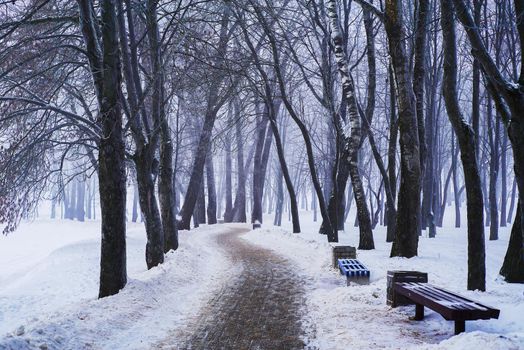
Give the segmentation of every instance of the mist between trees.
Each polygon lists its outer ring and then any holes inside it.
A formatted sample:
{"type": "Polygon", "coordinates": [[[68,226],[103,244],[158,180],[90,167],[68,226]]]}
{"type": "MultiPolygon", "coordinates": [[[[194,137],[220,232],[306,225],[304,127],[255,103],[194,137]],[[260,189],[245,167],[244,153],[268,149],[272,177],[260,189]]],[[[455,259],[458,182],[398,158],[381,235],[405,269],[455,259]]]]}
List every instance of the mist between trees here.
{"type": "Polygon", "coordinates": [[[0,221],[4,234],[13,234],[20,220],[34,216],[40,201],[51,200],[52,216],[79,220],[100,219],[102,240],[100,297],[117,293],[126,283],[126,220],[143,221],[147,235],[146,262],[149,269],[163,262],[166,251],[178,249],[177,231],[219,222],[250,222],[256,225],[279,225],[288,217],[296,234],[300,234],[300,209],[313,209],[315,220],[322,221],[320,232],[330,242],[337,242],[340,229],[359,234],[359,249],[374,249],[373,229],[378,225],[387,225],[387,240],[392,243],[391,256],[416,257],[419,236],[424,229],[431,238],[438,234],[447,206],[454,202],[456,226],[468,226],[468,289],[485,290],[485,235],[496,241],[499,226],[513,225],[507,253],[500,274],[509,282],[524,282],[524,69],[522,65],[524,34],[524,4],[518,0],[429,0],[354,0],[248,0],[196,1],[32,0],[28,1],[0,1],[0,221]],[[355,205],[356,217],[348,217],[350,206],[355,205]],[[467,206],[467,217],[459,216],[462,207],[467,206]],[[132,212],[126,213],[126,202],[132,202],[132,212]]]}

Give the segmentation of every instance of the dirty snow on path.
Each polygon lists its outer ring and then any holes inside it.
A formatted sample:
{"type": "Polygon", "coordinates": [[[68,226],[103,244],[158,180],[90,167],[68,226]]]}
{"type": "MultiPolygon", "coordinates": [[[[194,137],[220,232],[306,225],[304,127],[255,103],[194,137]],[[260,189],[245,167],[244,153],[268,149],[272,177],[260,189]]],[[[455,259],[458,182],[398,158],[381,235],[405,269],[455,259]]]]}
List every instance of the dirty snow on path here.
{"type": "Polygon", "coordinates": [[[300,321],[301,315],[305,314],[304,303],[303,283],[294,272],[290,263],[271,251],[249,243],[238,237],[249,230],[239,228],[222,234],[217,237],[218,244],[227,252],[228,258],[232,260],[234,265],[240,268],[240,273],[229,277],[228,281],[210,302],[203,312],[185,332],[175,331],[172,336],[155,346],[156,349],[173,349],[173,339],[185,338],[187,340],[177,349],[282,349],[291,350],[304,348],[306,342],[300,321]]]}

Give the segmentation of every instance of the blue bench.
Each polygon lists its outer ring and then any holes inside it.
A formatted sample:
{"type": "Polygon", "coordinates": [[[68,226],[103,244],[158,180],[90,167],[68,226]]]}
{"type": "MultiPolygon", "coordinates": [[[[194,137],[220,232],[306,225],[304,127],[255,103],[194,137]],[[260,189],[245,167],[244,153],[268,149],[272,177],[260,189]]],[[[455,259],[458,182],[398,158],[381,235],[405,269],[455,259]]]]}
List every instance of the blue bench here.
{"type": "Polygon", "coordinates": [[[358,260],[356,259],[338,259],[338,263],[339,269],[341,274],[345,275],[347,278],[347,286],[352,282],[356,282],[361,284],[365,283],[369,283],[370,273],[369,269],[358,260]]]}

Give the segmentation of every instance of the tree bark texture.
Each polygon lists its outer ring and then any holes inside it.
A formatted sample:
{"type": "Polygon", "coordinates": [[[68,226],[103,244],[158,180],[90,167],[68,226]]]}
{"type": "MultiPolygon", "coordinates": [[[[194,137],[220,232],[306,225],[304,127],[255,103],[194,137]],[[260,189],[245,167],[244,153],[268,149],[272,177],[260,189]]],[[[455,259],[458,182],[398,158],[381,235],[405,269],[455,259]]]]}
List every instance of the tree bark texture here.
{"type": "Polygon", "coordinates": [[[400,186],[398,194],[396,233],[391,252],[391,256],[412,257],[417,255],[418,249],[418,240],[420,229],[420,209],[421,175],[418,129],[418,121],[416,113],[416,102],[409,65],[409,61],[406,49],[404,21],[402,14],[402,2],[398,0],[386,0],[385,26],[396,84],[400,138],[400,152],[401,156],[400,163],[400,186]]]}
{"type": "MultiPolygon", "coordinates": [[[[521,224],[524,218],[524,94],[524,65],[521,65],[518,81],[514,82],[505,79],[488,53],[476,25],[466,4],[463,0],[453,0],[456,8],[457,17],[462,24],[472,47],[472,53],[479,62],[488,81],[487,88],[495,102],[497,110],[506,126],[514,157],[514,170],[518,193],[518,205],[516,215],[520,217],[520,221],[516,220],[511,233],[519,235],[518,239],[511,239],[501,273],[508,282],[524,282],[522,274],[524,263],[524,247],[522,243],[524,235],[524,226],[521,224]],[[514,247],[510,245],[521,242],[520,247],[514,247]]],[[[521,63],[524,61],[524,3],[519,0],[514,0],[516,19],[516,25],[519,38],[521,63]]]]}
{"type": "Polygon", "coordinates": [[[449,119],[456,133],[460,150],[466,188],[468,232],[468,289],[485,291],[485,248],[483,218],[483,198],[476,154],[475,138],[473,130],[466,122],[462,115],[457,98],[458,94],[456,89],[457,83],[457,69],[455,23],[453,17],[453,7],[452,0],[441,0],[441,25],[443,32],[444,63],[443,93],[449,119]]]}
{"type": "MultiPolygon", "coordinates": [[[[339,27],[336,2],[333,0],[327,1],[327,15],[330,19],[330,23],[335,56],[339,73],[341,78],[344,96],[347,105],[349,122],[343,126],[343,130],[339,130],[342,134],[341,136],[346,139],[345,146],[347,149],[349,170],[349,174],[351,179],[359,223],[360,238],[359,243],[359,249],[374,249],[374,244],[370,214],[367,206],[364,189],[358,167],[358,156],[361,139],[361,126],[359,113],[353,79],[349,70],[343,46],[343,39],[339,27]]],[[[335,208],[335,217],[339,214],[335,208]]],[[[342,196],[345,190],[341,189],[342,196]]]]}
{"type": "Polygon", "coordinates": [[[98,146],[99,151],[98,160],[99,167],[98,171],[101,212],[101,228],[102,238],[101,249],[99,298],[118,293],[125,285],[127,281],[126,262],[126,243],[125,239],[126,229],[126,181],[124,144],[122,130],[122,117],[119,96],[121,78],[120,73],[120,53],[118,49],[115,3],[111,0],[101,0],[101,28],[98,28],[98,21],[95,14],[92,1],[88,0],[79,0],[80,25],[86,45],[89,61],[100,111],[100,119],[102,134],[98,146]],[[101,32],[102,43],[99,42],[98,31],[101,32]]]}

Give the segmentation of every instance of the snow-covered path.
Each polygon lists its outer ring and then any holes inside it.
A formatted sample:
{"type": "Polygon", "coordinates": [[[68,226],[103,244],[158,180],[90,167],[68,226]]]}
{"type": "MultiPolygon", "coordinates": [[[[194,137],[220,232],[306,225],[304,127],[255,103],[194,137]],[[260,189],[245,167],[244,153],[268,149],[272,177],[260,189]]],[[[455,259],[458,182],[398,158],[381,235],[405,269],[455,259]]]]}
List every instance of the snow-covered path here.
{"type": "MultiPolygon", "coordinates": [[[[204,226],[190,231],[180,231],[180,249],[166,255],[165,263],[150,270],[146,268],[144,256],[145,234],[142,224],[129,223],[127,237],[128,285],[117,295],[97,300],[98,280],[98,265],[100,250],[99,222],[80,223],[69,221],[37,221],[23,224],[20,230],[9,236],[0,238],[0,280],[0,350],[46,349],[50,350],[117,349],[151,349],[174,330],[183,332],[194,331],[190,326],[210,300],[223,288],[225,283],[241,273],[241,269],[236,267],[217,243],[216,237],[229,230],[241,228],[247,232],[247,225],[237,224],[204,226]],[[27,249],[27,241],[32,243],[27,249]]],[[[179,337],[173,339],[172,348],[179,348],[185,338],[179,337]]]]}
{"type": "MultiPolygon", "coordinates": [[[[217,237],[217,242],[227,253],[234,265],[242,269],[239,275],[230,277],[229,281],[212,300],[195,322],[193,330],[188,335],[181,349],[303,349],[302,330],[300,321],[304,306],[304,292],[302,284],[289,262],[269,250],[251,244],[238,237],[249,230],[241,228],[231,228],[217,237]]],[[[173,338],[169,338],[158,344],[155,348],[172,349],[174,341],[180,337],[180,332],[175,332],[173,338]]]]}
{"type": "MultiPolygon", "coordinates": [[[[487,292],[466,291],[467,261],[465,231],[448,227],[440,230],[436,238],[420,237],[419,257],[411,259],[389,258],[390,244],[385,242],[385,228],[375,229],[376,250],[358,252],[359,258],[372,270],[371,284],[347,287],[345,281],[331,265],[331,249],[313,222],[305,223],[303,233],[295,235],[285,228],[268,227],[250,232],[247,224],[204,225],[196,229],[180,232],[180,249],[166,255],[166,263],[147,271],[144,258],[145,234],[142,224],[129,223],[127,236],[128,284],[118,295],[97,300],[100,246],[99,221],[81,223],[64,220],[38,220],[33,223],[24,223],[18,231],[6,237],[0,235],[0,350],[46,349],[51,350],[118,349],[209,349],[232,348],[231,343],[240,348],[284,349],[301,348],[326,350],[367,349],[459,350],[477,348],[504,350],[524,350],[524,297],[522,285],[504,283],[497,274],[508,243],[509,229],[501,230],[499,241],[487,241],[487,292]],[[391,269],[427,271],[432,283],[501,309],[501,317],[497,320],[467,322],[465,333],[453,337],[453,324],[428,309],[425,321],[409,321],[414,312],[413,307],[391,309],[386,303],[386,273],[391,269]]],[[[355,245],[359,239],[353,228],[339,236],[344,244],[355,245]]]]}

